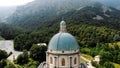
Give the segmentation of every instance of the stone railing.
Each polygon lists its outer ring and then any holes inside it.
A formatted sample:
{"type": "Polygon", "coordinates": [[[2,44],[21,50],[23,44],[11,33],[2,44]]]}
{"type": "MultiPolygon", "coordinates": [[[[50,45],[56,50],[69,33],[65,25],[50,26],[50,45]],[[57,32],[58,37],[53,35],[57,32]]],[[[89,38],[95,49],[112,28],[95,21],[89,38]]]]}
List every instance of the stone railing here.
{"type": "Polygon", "coordinates": [[[39,68],[46,68],[46,62],[45,61],[41,63],[38,67],[39,68]]]}

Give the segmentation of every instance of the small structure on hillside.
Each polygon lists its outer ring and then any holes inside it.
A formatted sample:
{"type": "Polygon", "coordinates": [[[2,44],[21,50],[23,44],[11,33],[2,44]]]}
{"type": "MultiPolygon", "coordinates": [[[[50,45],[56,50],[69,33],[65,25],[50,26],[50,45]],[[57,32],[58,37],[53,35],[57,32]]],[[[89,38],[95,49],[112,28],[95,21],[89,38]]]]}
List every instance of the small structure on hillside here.
{"type": "Polygon", "coordinates": [[[39,45],[47,46],[47,44],[45,43],[39,43],[36,45],[40,46],[39,45]]]}
{"type": "Polygon", "coordinates": [[[97,63],[98,65],[100,61],[100,56],[98,55],[96,56],[95,56],[93,61],[97,63]]]}

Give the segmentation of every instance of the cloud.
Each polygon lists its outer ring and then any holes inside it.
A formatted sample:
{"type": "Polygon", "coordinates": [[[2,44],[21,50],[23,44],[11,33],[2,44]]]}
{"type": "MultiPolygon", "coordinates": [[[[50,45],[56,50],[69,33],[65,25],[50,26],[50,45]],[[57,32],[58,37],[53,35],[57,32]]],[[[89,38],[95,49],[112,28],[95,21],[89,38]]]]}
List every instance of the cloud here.
{"type": "Polygon", "coordinates": [[[12,6],[23,5],[29,2],[34,1],[32,0],[0,0],[0,6],[12,6]]]}

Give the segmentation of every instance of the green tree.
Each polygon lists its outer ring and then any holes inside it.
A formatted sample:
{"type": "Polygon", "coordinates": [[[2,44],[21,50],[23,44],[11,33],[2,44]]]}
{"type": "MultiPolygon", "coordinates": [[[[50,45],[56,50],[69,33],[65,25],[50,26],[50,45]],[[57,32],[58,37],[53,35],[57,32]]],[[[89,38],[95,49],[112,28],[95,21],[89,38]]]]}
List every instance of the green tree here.
{"type": "Polygon", "coordinates": [[[16,64],[10,63],[9,64],[8,63],[6,67],[5,65],[5,68],[18,68],[14,65],[16,64]]]}
{"type": "Polygon", "coordinates": [[[9,56],[8,55],[6,51],[2,50],[0,50],[0,60],[5,59],[9,56]]]}
{"type": "MultiPolygon", "coordinates": [[[[28,35],[26,34],[21,34],[17,36],[14,40],[14,49],[17,50],[21,50],[19,51],[25,50],[23,49],[30,50],[28,49],[32,46],[25,44],[30,42],[26,41],[28,40],[28,35]]],[[[30,38],[29,40],[31,40],[30,38]]]]}
{"type": "Polygon", "coordinates": [[[105,62],[104,65],[106,68],[115,68],[113,63],[109,62],[105,62]]]}
{"type": "Polygon", "coordinates": [[[25,51],[17,57],[17,64],[26,64],[28,61],[29,60],[28,56],[28,52],[26,51],[25,51]]]}
{"type": "Polygon", "coordinates": [[[47,47],[43,45],[39,45],[35,44],[31,47],[30,52],[30,57],[34,59],[35,60],[40,62],[45,61],[46,57],[46,53],[47,47]]]}
{"type": "Polygon", "coordinates": [[[0,68],[4,68],[7,64],[6,59],[5,61],[4,59],[0,61],[0,68]]]}

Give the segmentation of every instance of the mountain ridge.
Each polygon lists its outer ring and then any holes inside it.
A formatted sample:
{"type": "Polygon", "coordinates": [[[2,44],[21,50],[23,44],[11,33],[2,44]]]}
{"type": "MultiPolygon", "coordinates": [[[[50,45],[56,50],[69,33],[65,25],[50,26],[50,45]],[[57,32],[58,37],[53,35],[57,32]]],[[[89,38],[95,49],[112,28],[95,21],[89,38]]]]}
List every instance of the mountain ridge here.
{"type": "MultiPolygon", "coordinates": [[[[47,18],[47,20],[52,17],[56,18],[55,17],[65,13],[69,11],[77,9],[81,6],[89,4],[87,2],[88,0],[87,1],[79,0],[75,0],[74,2],[71,0],[66,0],[68,1],[64,0],[56,0],[50,1],[52,0],[47,0],[41,1],[35,0],[35,1],[23,6],[18,7],[18,9],[16,9],[16,11],[12,16],[8,18],[8,20],[10,23],[12,19],[12,23],[19,22],[17,23],[21,24],[21,22],[25,22],[26,19],[27,22],[28,19],[29,21],[33,19],[30,18],[33,17],[39,20],[43,20],[42,21],[42,22],[46,20],[47,18]],[[21,19],[25,19],[25,20],[23,21],[21,21],[21,19]]],[[[40,22],[41,22],[41,21],[37,21],[40,22]]]]}
{"type": "MultiPolygon", "coordinates": [[[[96,2],[91,2],[88,4],[87,2],[85,6],[82,6],[78,5],[78,7],[74,9],[70,8],[72,9],[66,12],[62,12],[67,10],[64,10],[65,8],[62,10],[60,14],[58,14],[56,13],[60,11],[58,10],[56,10],[56,6],[52,4],[55,3],[60,0],[58,0],[55,2],[51,2],[52,7],[50,6],[48,6],[44,8],[39,8],[39,6],[41,5],[37,4],[37,8],[32,8],[37,10],[32,10],[31,6],[32,7],[33,7],[32,5],[36,4],[38,0],[34,2],[32,2],[26,6],[23,6],[19,8],[21,9],[17,9],[17,13],[14,14],[14,15],[10,17],[12,19],[10,19],[13,25],[14,24],[15,26],[19,26],[26,29],[38,29],[49,26],[54,25],[54,24],[56,21],[57,20],[61,20],[63,16],[64,17],[69,20],[72,19],[75,21],[76,21],[75,18],[77,19],[77,18],[80,20],[76,20],[80,22],[82,18],[84,21],[84,23],[90,21],[94,23],[89,23],[87,24],[93,25],[97,24],[98,25],[99,23],[99,26],[104,26],[104,23],[106,27],[108,22],[109,23],[109,27],[112,28],[119,27],[120,25],[118,25],[119,23],[120,15],[120,11],[114,8],[106,6],[100,3],[96,2]],[[100,24],[102,21],[102,25],[100,24]],[[29,8],[31,9],[26,9],[29,8]],[[23,11],[25,12],[22,12],[23,11]],[[95,23],[96,22],[98,23],[95,23]],[[116,23],[113,23],[114,22],[116,23]]],[[[60,5],[61,7],[65,7],[64,5],[60,5]]],[[[61,0],[66,2],[68,3],[67,1],[63,0],[61,0]]],[[[76,0],[76,2],[79,1],[77,0],[76,0]]],[[[69,1],[72,2],[71,0],[69,1]]],[[[72,3],[75,4],[76,4],[76,3],[72,3]]],[[[68,9],[68,4],[67,7],[68,9]]],[[[36,7],[35,5],[34,7],[36,7]]],[[[60,7],[59,9],[61,9],[60,7]]]]}
{"type": "Polygon", "coordinates": [[[107,6],[116,8],[116,9],[120,10],[120,0],[91,0],[94,2],[99,2],[107,6]]]}

